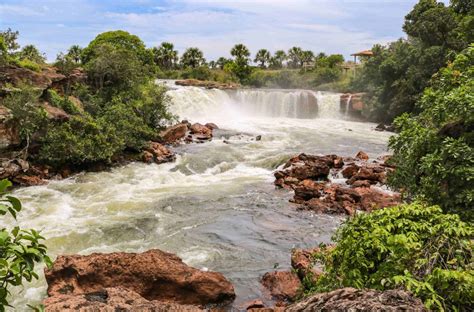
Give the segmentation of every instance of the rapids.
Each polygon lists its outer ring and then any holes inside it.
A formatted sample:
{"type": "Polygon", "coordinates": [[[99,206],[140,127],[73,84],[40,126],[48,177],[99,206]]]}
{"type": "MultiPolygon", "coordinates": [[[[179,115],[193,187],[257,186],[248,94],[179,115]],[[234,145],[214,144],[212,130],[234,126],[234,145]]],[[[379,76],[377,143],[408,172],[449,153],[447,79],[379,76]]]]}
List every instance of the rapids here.
{"type": "MultiPolygon", "coordinates": [[[[275,268],[284,269],[290,267],[290,250],[295,247],[312,247],[328,241],[341,221],[339,217],[299,212],[288,202],[291,195],[288,191],[274,189],[272,172],[292,155],[299,153],[354,155],[361,149],[373,157],[386,152],[388,133],[372,131],[374,124],[348,120],[339,113],[339,94],[321,93],[304,90],[239,90],[235,91],[207,90],[191,87],[173,87],[168,93],[172,100],[171,110],[181,118],[196,122],[215,122],[221,129],[215,131],[214,140],[208,143],[184,145],[174,149],[178,153],[177,162],[159,165],[135,163],[98,173],[83,173],[62,181],[51,181],[48,185],[16,189],[13,194],[22,200],[25,207],[19,217],[20,227],[41,229],[53,257],[60,254],[124,251],[137,252],[157,248],[178,254],[188,265],[221,272],[235,285],[237,296],[234,307],[261,295],[259,277],[275,268]],[[254,140],[257,135],[263,136],[260,141],[254,140]]],[[[46,285],[43,277],[14,294],[13,304],[21,311],[26,303],[39,303],[45,295],[46,285]]]]}

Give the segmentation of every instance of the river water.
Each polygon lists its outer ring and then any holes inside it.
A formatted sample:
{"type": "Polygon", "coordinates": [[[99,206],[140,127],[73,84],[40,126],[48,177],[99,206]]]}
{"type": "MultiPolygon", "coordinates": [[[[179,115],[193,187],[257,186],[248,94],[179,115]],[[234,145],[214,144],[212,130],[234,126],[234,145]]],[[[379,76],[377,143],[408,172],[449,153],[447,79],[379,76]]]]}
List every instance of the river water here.
{"type": "MultiPolygon", "coordinates": [[[[140,252],[155,248],[178,254],[190,266],[222,272],[235,285],[237,296],[234,308],[263,294],[258,279],[267,271],[290,268],[290,252],[292,248],[314,247],[322,242],[328,242],[342,219],[338,217],[297,211],[288,201],[292,194],[288,191],[274,189],[272,172],[291,156],[299,153],[353,155],[364,149],[372,158],[385,153],[389,134],[374,131],[375,124],[347,120],[339,112],[339,94],[323,93],[301,90],[245,90],[233,91],[207,90],[191,87],[180,87],[167,91],[172,100],[171,110],[182,118],[195,122],[214,122],[221,128],[214,133],[214,140],[208,143],[184,145],[174,149],[178,155],[176,162],[161,165],[134,163],[105,172],[80,174],[62,181],[52,181],[48,185],[16,189],[13,194],[22,200],[25,207],[19,218],[20,227],[42,229],[51,255],[117,251],[140,252]],[[261,140],[254,139],[261,134],[261,140]]],[[[15,292],[13,304],[21,311],[26,303],[39,303],[46,293],[44,277],[15,292]]]]}

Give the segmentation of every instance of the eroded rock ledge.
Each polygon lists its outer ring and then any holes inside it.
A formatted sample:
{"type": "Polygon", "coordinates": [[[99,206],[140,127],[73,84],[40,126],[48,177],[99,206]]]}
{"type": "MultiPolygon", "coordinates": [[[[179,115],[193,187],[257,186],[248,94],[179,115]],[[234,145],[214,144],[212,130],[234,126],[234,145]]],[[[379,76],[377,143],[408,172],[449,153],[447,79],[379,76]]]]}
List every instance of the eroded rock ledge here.
{"type": "Polygon", "coordinates": [[[348,157],[344,158],[336,155],[320,156],[301,154],[290,159],[281,170],[274,172],[276,186],[293,190],[295,194],[291,201],[299,205],[299,209],[306,209],[321,213],[336,213],[354,215],[357,210],[367,211],[396,205],[400,203],[400,194],[384,189],[387,174],[394,169],[387,162],[385,157],[369,162],[369,156],[363,152],[359,152],[355,158],[348,157]]]}
{"type": "Polygon", "coordinates": [[[123,307],[133,311],[140,311],[140,308],[158,308],[158,311],[165,311],[167,307],[173,306],[181,308],[185,311],[198,311],[202,308],[209,306],[220,306],[228,304],[234,300],[235,294],[233,286],[222,274],[215,272],[204,272],[186,265],[176,255],[155,249],[142,253],[129,253],[119,252],[107,254],[96,253],[85,256],[78,255],[58,256],[51,269],[45,270],[49,298],[45,299],[44,303],[47,311],[62,311],[79,307],[88,306],[93,311],[123,307]]]}

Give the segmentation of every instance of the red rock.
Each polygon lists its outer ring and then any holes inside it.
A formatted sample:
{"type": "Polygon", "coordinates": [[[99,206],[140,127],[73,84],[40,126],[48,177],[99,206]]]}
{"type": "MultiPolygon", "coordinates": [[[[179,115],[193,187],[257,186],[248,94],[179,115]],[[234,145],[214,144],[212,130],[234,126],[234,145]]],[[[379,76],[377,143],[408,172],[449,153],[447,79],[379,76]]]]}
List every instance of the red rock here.
{"type": "Polygon", "coordinates": [[[112,288],[106,288],[99,291],[85,294],[58,294],[52,297],[46,298],[43,302],[46,311],[53,312],[70,312],[81,311],[85,312],[102,311],[119,311],[140,312],[144,311],[163,312],[171,311],[182,312],[203,312],[208,310],[191,305],[184,305],[168,302],[164,302],[153,300],[151,301],[144,298],[135,292],[122,287],[114,287],[112,288]]]}
{"type": "Polygon", "coordinates": [[[353,189],[361,196],[361,200],[359,205],[359,209],[366,211],[371,211],[377,209],[388,207],[395,206],[401,203],[401,198],[399,193],[388,193],[377,189],[373,187],[368,188],[366,187],[361,187],[353,189]]]}
{"type": "Polygon", "coordinates": [[[354,164],[350,164],[341,171],[342,174],[344,178],[349,179],[359,171],[359,166],[358,166],[354,164]]]}
{"type": "Polygon", "coordinates": [[[15,183],[21,186],[31,186],[42,185],[46,184],[46,181],[37,176],[31,176],[23,174],[16,176],[12,179],[14,183],[15,183]]]}
{"type": "Polygon", "coordinates": [[[299,296],[302,289],[302,284],[298,277],[294,272],[288,271],[276,271],[266,273],[262,278],[261,282],[264,287],[269,290],[272,297],[278,300],[282,300],[293,301],[299,296]]]}
{"type": "Polygon", "coordinates": [[[371,185],[370,181],[366,180],[356,180],[358,181],[354,181],[351,185],[354,187],[370,187],[371,185]]]}
{"type": "Polygon", "coordinates": [[[188,130],[188,125],[184,123],[180,123],[175,125],[174,125],[167,128],[161,132],[160,131],[160,136],[164,143],[174,143],[184,138],[185,137],[188,130]]]}
{"type": "Polygon", "coordinates": [[[142,154],[142,161],[146,163],[152,163],[154,161],[154,157],[152,153],[148,151],[143,151],[142,154]]]}
{"type": "Polygon", "coordinates": [[[106,288],[115,287],[122,287],[135,292],[147,300],[151,301],[155,300],[185,304],[199,305],[214,304],[224,304],[232,301],[235,297],[233,285],[221,274],[216,272],[204,272],[186,265],[175,255],[155,249],[142,253],[129,253],[119,252],[107,254],[96,253],[85,256],[78,255],[58,256],[51,269],[45,269],[45,275],[48,286],[48,296],[88,294],[87,293],[102,291],[106,288]]]}
{"type": "Polygon", "coordinates": [[[205,126],[199,123],[196,123],[191,126],[190,131],[193,134],[197,135],[202,139],[210,139],[212,136],[212,130],[205,126]]]}
{"type": "Polygon", "coordinates": [[[370,290],[360,290],[352,288],[341,288],[331,292],[314,294],[296,303],[289,306],[284,310],[287,312],[299,312],[322,311],[409,311],[424,312],[428,311],[425,307],[420,299],[416,298],[406,291],[400,290],[388,290],[384,291],[370,290]]]}
{"type": "Polygon", "coordinates": [[[367,161],[369,158],[368,154],[364,153],[366,152],[360,151],[359,151],[355,157],[356,159],[363,160],[367,161]]]}
{"type": "Polygon", "coordinates": [[[219,129],[219,127],[214,123],[206,123],[205,126],[206,127],[211,130],[211,131],[215,129],[219,129]]]}
{"type": "Polygon", "coordinates": [[[256,299],[250,302],[245,304],[245,310],[258,309],[265,308],[265,306],[261,299],[256,299]]]}
{"type": "Polygon", "coordinates": [[[344,161],[342,157],[337,156],[334,160],[334,168],[342,168],[344,165],[344,161]]]}
{"type": "Polygon", "coordinates": [[[321,269],[315,267],[313,260],[313,254],[320,252],[320,248],[317,248],[311,249],[296,249],[292,250],[291,257],[291,266],[296,272],[300,280],[307,279],[316,282],[317,280],[323,273],[321,269]]]}
{"type": "Polygon", "coordinates": [[[149,142],[148,146],[147,146],[142,155],[142,160],[148,163],[152,162],[152,159],[155,163],[159,164],[174,161],[176,157],[174,153],[162,144],[155,142],[149,142]],[[152,157],[150,160],[150,153],[152,157]]]}
{"type": "Polygon", "coordinates": [[[56,107],[52,106],[48,103],[44,101],[41,105],[42,108],[46,111],[47,115],[50,120],[61,121],[68,121],[70,118],[69,114],[66,113],[63,109],[56,107]]]}

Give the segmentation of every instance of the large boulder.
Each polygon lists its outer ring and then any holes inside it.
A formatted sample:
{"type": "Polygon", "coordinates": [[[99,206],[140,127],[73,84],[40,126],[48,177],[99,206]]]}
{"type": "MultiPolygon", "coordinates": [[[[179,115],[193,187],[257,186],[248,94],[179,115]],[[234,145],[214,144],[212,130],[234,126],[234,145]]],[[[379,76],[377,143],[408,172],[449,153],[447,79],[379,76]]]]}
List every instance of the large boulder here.
{"type": "Polygon", "coordinates": [[[69,114],[66,113],[63,109],[56,107],[53,106],[46,102],[42,102],[41,107],[46,111],[48,119],[55,121],[62,121],[60,122],[68,121],[70,118],[69,114]]]}
{"type": "Polygon", "coordinates": [[[269,272],[264,274],[261,280],[262,285],[268,290],[273,298],[278,300],[287,301],[293,301],[301,294],[302,286],[301,282],[297,274],[291,271],[275,271],[273,272],[269,272]]]}
{"type": "Polygon", "coordinates": [[[45,269],[45,275],[48,286],[48,295],[52,297],[63,295],[77,295],[103,291],[104,289],[112,287],[122,287],[135,292],[147,300],[151,301],[156,300],[166,302],[172,302],[180,304],[202,305],[213,304],[225,304],[235,299],[234,287],[222,274],[215,272],[204,272],[186,265],[176,255],[155,249],[142,253],[129,253],[119,252],[106,254],[96,253],[85,256],[79,255],[59,256],[50,269],[45,269]]]}
{"type": "Polygon", "coordinates": [[[199,123],[194,123],[190,128],[190,130],[191,134],[195,135],[198,140],[208,140],[212,138],[212,129],[209,128],[199,123]]]}
{"type": "Polygon", "coordinates": [[[114,287],[112,288],[106,288],[100,291],[83,294],[60,294],[56,296],[47,298],[43,302],[46,311],[53,312],[69,312],[82,311],[86,312],[99,311],[121,311],[140,312],[144,311],[163,312],[171,311],[194,312],[203,312],[207,310],[191,305],[184,305],[173,303],[169,303],[153,300],[151,301],[144,298],[137,293],[122,287],[114,287]]]}
{"type": "Polygon", "coordinates": [[[159,136],[160,136],[163,142],[168,144],[177,142],[185,137],[188,130],[188,125],[185,123],[181,123],[171,126],[160,132],[159,136]]]}
{"type": "Polygon", "coordinates": [[[301,312],[324,311],[365,311],[369,312],[388,311],[414,311],[423,312],[428,311],[420,300],[403,290],[388,290],[384,291],[370,290],[360,290],[352,288],[343,288],[328,292],[315,294],[301,301],[287,307],[284,312],[301,312]]]}

